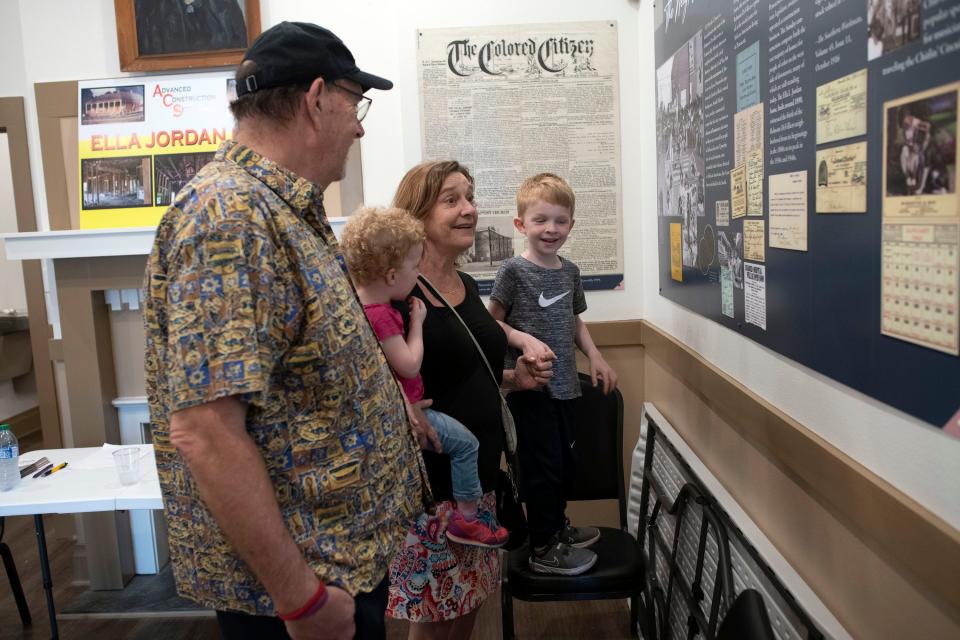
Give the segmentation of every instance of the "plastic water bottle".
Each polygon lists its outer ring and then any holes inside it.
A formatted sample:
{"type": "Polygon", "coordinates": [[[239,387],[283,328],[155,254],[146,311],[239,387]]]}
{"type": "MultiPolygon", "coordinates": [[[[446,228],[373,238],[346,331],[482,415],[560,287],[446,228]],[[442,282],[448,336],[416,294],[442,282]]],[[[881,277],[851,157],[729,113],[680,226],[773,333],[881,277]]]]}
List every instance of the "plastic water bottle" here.
{"type": "Polygon", "coordinates": [[[15,488],[20,482],[20,476],[18,464],[19,456],[19,448],[17,439],[7,423],[0,425],[0,491],[9,491],[15,488]]]}

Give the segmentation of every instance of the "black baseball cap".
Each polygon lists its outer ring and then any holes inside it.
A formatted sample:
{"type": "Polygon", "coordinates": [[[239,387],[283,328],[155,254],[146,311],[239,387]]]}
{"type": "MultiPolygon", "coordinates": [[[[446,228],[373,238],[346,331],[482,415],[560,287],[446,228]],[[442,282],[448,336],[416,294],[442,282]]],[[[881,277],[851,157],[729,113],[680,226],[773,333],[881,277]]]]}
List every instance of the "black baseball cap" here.
{"type": "Polygon", "coordinates": [[[389,91],[394,85],[387,79],[362,71],[357,67],[353,56],[341,39],[327,29],[311,23],[284,21],[266,30],[253,42],[244,55],[244,61],[249,60],[257,64],[255,73],[237,79],[236,91],[238,97],[263,89],[311,82],[318,77],[323,77],[326,82],[342,79],[354,81],[365,91],[371,88],[389,91]]]}

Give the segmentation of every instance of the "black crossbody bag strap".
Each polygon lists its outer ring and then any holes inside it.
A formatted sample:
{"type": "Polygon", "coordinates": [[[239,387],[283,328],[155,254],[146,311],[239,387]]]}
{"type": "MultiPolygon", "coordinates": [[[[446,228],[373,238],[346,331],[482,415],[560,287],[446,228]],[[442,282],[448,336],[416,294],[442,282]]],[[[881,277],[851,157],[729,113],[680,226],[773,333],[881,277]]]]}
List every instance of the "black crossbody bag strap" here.
{"type": "Polygon", "coordinates": [[[492,367],[473,333],[463,319],[455,309],[444,297],[439,290],[421,273],[417,278],[427,291],[442,303],[446,308],[450,310],[460,323],[473,342],[500,396],[502,421],[506,444],[506,455],[511,483],[515,499],[519,499],[518,481],[519,475],[519,466],[516,459],[517,447],[517,438],[516,429],[513,417],[506,402],[492,367]]]}

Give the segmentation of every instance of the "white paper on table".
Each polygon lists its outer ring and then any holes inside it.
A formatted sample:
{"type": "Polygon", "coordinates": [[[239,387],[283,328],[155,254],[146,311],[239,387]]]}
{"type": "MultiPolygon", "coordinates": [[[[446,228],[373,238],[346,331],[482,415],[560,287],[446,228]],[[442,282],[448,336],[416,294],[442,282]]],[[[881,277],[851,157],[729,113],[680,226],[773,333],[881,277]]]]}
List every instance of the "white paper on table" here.
{"type": "Polygon", "coordinates": [[[142,458],[148,455],[152,449],[152,445],[148,446],[136,445],[117,445],[105,443],[102,447],[90,455],[83,458],[71,464],[74,469],[82,470],[112,468],[114,467],[113,453],[119,449],[130,448],[136,448],[140,450],[140,457],[142,458]]]}
{"type": "MultiPolygon", "coordinates": [[[[39,455],[33,452],[28,452],[20,455],[18,462],[18,470],[22,470],[35,462],[45,456],[39,455]]],[[[40,471],[40,468],[36,469],[40,471]]]]}

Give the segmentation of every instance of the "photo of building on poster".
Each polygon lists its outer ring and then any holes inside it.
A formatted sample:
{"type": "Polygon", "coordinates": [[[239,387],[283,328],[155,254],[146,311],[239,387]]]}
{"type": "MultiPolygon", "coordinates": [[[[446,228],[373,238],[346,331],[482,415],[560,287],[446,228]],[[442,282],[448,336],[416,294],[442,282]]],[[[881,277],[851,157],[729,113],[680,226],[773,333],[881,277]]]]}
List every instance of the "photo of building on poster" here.
{"type": "Polygon", "coordinates": [[[155,157],[155,205],[162,206],[169,206],[177,192],[187,184],[205,164],[213,160],[216,152],[204,152],[200,153],[193,153],[160,155],[155,157]]]}
{"type": "MultiPolygon", "coordinates": [[[[704,184],[705,178],[704,135],[703,57],[702,32],[698,33],[675,52],[656,72],[657,100],[658,209],[660,216],[681,216],[686,220],[704,215],[704,184]]],[[[688,266],[686,250],[684,264],[688,266]]]]}
{"type": "Polygon", "coordinates": [[[88,88],[81,89],[80,117],[82,125],[115,123],[122,122],[142,122],[144,118],[144,85],[134,85],[88,88]]]}
{"type": "MultiPolygon", "coordinates": [[[[514,241],[515,234],[513,216],[495,216],[489,215],[479,217],[477,224],[473,245],[461,259],[461,269],[468,273],[484,273],[497,270],[503,261],[515,256],[514,241]]],[[[522,244],[515,253],[520,253],[523,249],[522,244]]]]}
{"type": "Polygon", "coordinates": [[[103,209],[119,209],[151,206],[152,188],[151,156],[131,156],[81,160],[82,196],[82,210],[103,209]]]}

